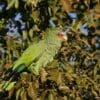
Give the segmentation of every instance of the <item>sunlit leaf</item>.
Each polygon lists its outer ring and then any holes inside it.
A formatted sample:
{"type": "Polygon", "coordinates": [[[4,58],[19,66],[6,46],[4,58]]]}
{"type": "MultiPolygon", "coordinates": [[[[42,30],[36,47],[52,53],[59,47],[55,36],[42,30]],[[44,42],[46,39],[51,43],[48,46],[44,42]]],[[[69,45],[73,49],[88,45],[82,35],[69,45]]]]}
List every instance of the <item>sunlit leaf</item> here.
{"type": "Polygon", "coordinates": [[[20,96],[21,100],[27,100],[27,96],[26,92],[22,87],[22,90],[20,94],[20,96]]]}
{"type": "Polygon", "coordinates": [[[55,100],[55,99],[52,93],[51,92],[48,96],[48,100],[55,100]]]}
{"type": "Polygon", "coordinates": [[[11,1],[8,0],[8,4],[7,9],[9,9],[14,6],[15,2],[15,0],[9,0],[11,1]]]}
{"type": "Polygon", "coordinates": [[[71,10],[71,4],[70,0],[60,0],[61,4],[62,4],[63,8],[66,12],[70,12],[71,10]]]}
{"type": "Polygon", "coordinates": [[[19,0],[15,0],[15,8],[17,9],[19,6],[19,0]]]}
{"type": "Polygon", "coordinates": [[[18,91],[17,89],[16,96],[16,100],[19,100],[20,96],[21,90],[20,88],[18,91]]]}
{"type": "Polygon", "coordinates": [[[13,88],[16,82],[12,82],[9,84],[8,85],[5,89],[7,91],[13,88]]]}
{"type": "Polygon", "coordinates": [[[35,98],[33,99],[37,99],[37,93],[35,88],[34,88],[32,83],[29,83],[29,87],[27,89],[28,95],[31,99],[35,98]]]}

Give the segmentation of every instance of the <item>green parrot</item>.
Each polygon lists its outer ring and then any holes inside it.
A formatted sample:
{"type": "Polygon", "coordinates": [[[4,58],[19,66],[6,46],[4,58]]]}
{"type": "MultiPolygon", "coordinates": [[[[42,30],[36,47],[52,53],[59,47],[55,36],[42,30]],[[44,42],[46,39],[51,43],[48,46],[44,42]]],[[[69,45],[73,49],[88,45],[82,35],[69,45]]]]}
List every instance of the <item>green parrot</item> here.
{"type": "Polygon", "coordinates": [[[38,75],[39,70],[41,67],[45,67],[48,63],[52,61],[55,55],[55,53],[56,55],[61,46],[62,41],[67,40],[67,38],[64,32],[63,32],[58,28],[49,28],[51,29],[47,29],[46,34],[47,32],[47,37],[43,40],[40,41],[36,43],[36,42],[34,43],[25,50],[20,58],[16,61],[15,62],[12,68],[13,72],[15,71],[20,73],[25,67],[34,74],[38,75]]]}
{"type": "MultiPolygon", "coordinates": [[[[47,37],[44,39],[38,42],[35,42],[26,49],[18,60],[16,61],[15,62],[12,67],[12,69],[11,78],[14,74],[19,73],[20,73],[25,69],[26,69],[32,73],[36,75],[40,74],[39,73],[39,69],[42,67],[46,67],[46,65],[52,61],[54,57],[57,53],[61,46],[62,41],[66,41],[67,39],[65,32],[61,31],[61,29],[56,27],[52,27],[54,28],[48,28],[46,31],[47,37]]],[[[7,86],[6,84],[5,88],[7,86]]]]}

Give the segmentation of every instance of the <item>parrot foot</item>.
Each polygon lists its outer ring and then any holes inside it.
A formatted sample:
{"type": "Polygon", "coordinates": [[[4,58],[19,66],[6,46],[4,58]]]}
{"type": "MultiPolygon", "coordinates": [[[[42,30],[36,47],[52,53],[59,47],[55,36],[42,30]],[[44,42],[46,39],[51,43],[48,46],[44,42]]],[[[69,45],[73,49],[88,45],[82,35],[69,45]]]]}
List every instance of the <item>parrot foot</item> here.
{"type": "Polygon", "coordinates": [[[31,73],[35,75],[39,75],[39,72],[38,71],[33,69],[31,72],[31,73]]]}
{"type": "Polygon", "coordinates": [[[39,69],[32,67],[34,66],[29,66],[28,69],[28,71],[35,75],[39,75],[39,69]]]}

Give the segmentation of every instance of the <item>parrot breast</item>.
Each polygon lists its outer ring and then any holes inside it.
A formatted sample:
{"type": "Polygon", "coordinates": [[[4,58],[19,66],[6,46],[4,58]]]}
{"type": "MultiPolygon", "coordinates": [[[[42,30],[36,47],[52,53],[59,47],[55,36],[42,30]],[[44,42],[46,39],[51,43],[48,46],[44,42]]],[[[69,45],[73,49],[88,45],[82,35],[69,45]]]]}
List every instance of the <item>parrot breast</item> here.
{"type": "MultiPolygon", "coordinates": [[[[52,42],[54,43],[50,42],[48,43],[47,43],[44,49],[44,50],[41,55],[37,60],[35,63],[35,66],[34,64],[33,69],[32,67],[30,71],[34,74],[37,75],[39,74],[39,69],[42,67],[46,67],[46,65],[52,61],[54,57],[57,53],[61,46],[61,42],[60,45],[56,45],[59,43],[55,42],[57,43],[52,42]]],[[[29,67],[29,69],[30,69],[30,68],[29,67]]]]}

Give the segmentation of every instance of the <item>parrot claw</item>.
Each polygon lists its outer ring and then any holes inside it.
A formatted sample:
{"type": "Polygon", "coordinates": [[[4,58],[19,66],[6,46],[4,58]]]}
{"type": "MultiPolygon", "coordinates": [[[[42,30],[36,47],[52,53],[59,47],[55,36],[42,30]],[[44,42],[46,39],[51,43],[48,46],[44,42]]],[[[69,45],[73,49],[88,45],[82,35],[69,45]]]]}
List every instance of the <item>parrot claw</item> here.
{"type": "Polygon", "coordinates": [[[31,67],[28,67],[29,72],[30,72],[34,75],[39,75],[39,70],[35,68],[32,67],[34,66],[29,66],[31,67]]]}

